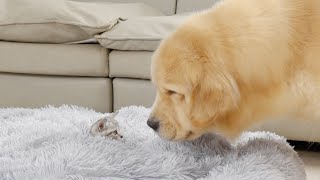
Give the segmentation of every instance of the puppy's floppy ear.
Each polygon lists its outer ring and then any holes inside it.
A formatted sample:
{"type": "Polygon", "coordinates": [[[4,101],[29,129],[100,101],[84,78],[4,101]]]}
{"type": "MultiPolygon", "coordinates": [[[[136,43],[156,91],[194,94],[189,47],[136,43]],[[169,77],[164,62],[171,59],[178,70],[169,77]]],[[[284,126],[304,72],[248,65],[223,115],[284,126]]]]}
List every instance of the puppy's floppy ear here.
{"type": "Polygon", "coordinates": [[[227,72],[225,68],[213,66],[207,63],[205,70],[203,73],[202,80],[200,80],[197,89],[197,101],[201,102],[196,103],[199,107],[197,108],[202,108],[202,112],[203,111],[207,112],[205,114],[210,117],[202,117],[205,119],[211,118],[214,116],[218,116],[231,110],[237,109],[240,99],[240,95],[238,86],[235,80],[230,73],[227,72]]]}

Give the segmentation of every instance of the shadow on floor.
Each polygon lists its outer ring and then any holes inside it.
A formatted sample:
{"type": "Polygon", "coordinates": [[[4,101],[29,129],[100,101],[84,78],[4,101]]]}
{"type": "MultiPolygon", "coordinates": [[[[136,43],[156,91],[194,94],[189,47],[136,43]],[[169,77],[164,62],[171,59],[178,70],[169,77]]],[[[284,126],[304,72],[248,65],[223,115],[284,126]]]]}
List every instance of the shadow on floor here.
{"type": "Polygon", "coordinates": [[[292,146],[293,146],[296,151],[307,151],[316,152],[320,152],[320,143],[316,142],[312,142],[296,141],[288,141],[288,143],[292,146]]]}

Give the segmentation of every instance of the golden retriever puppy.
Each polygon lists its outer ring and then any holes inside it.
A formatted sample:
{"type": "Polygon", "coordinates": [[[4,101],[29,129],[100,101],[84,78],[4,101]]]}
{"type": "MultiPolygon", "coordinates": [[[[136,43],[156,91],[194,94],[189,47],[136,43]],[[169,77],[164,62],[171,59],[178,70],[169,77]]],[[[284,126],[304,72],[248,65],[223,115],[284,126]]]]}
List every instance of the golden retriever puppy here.
{"type": "Polygon", "coordinates": [[[161,43],[154,55],[152,62],[152,80],[157,89],[157,94],[148,123],[161,137],[171,140],[191,140],[197,138],[205,133],[216,132],[231,138],[235,137],[258,121],[270,118],[288,117],[293,119],[320,120],[320,0],[225,0],[210,9],[193,15],[173,33],[161,43]]]}

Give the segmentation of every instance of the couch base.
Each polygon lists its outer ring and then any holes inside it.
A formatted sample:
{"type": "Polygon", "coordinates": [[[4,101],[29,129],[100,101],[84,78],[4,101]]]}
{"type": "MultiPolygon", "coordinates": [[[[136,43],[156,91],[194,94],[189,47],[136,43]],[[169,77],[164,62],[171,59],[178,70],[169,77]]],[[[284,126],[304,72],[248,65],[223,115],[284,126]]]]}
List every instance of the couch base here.
{"type": "Polygon", "coordinates": [[[156,92],[154,87],[151,82],[152,81],[146,80],[129,79],[123,78],[116,78],[113,80],[114,104],[113,106],[114,110],[118,110],[122,107],[133,105],[137,105],[147,107],[151,107],[155,98],[156,92]]]}
{"type": "Polygon", "coordinates": [[[20,107],[33,108],[42,107],[48,105],[54,105],[58,106],[64,104],[69,104],[87,107],[102,112],[112,112],[112,87],[111,80],[106,78],[75,77],[53,76],[42,76],[11,74],[0,73],[0,107],[20,107]]]}

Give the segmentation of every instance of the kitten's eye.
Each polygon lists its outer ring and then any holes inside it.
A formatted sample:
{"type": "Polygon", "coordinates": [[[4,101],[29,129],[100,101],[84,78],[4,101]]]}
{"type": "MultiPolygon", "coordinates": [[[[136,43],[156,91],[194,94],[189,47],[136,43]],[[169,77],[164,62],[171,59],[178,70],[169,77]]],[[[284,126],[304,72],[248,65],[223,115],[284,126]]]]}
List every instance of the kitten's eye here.
{"type": "Polygon", "coordinates": [[[117,135],[118,134],[117,130],[110,132],[106,135],[108,136],[113,135],[117,135]]]}

